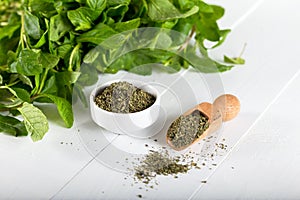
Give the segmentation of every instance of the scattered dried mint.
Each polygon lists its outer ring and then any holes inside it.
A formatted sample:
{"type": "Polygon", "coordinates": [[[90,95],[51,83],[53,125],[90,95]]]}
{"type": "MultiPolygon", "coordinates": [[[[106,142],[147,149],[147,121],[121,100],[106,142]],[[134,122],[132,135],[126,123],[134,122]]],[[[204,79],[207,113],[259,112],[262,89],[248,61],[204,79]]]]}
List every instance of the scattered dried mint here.
{"type": "Polygon", "coordinates": [[[139,180],[146,184],[150,182],[152,178],[156,177],[158,175],[164,175],[164,176],[177,174],[182,173],[186,173],[192,167],[188,164],[181,164],[179,158],[171,158],[168,153],[167,151],[160,152],[156,151],[150,151],[152,152],[148,153],[138,166],[135,169],[135,177],[139,180]]]}
{"type": "Polygon", "coordinates": [[[125,81],[117,82],[113,83],[107,87],[100,93],[96,96],[95,101],[96,105],[105,110],[110,112],[121,113],[132,113],[141,111],[149,107],[155,103],[156,97],[149,93],[125,81]]]}
{"type": "Polygon", "coordinates": [[[179,148],[184,147],[189,145],[196,139],[200,137],[203,133],[209,126],[208,117],[203,114],[200,111],[196,110],[194,112],[186,116],[182,115],[173,122],[168,130],[167,135],[173,145],[177,148],[179,148]]]}
{"type": "MultiPolygon", "coordinates": [[[[171,157],[168,150],[164,147],[160,147],[158,150],[149,149],[149,152],[142,158],[138,157],[134,158],[133,168],[127,168],[133,170],[132,177],[135,181],[134,180],[134,184],[139,184],[139,189],[149,188],[145,190],[147,191],[159,185],[159,181],[155,178],[160,175],[165,176],[171,176],[175,179],[179,178],[178,174],[182,174],[186,173],[191,169],[200,170],[206,168],[211,170],[217,166],[214,158],[217,156],[224,156],[221,154],[228,150],[223,148],[217,143],[215,143],[213,152],[214,156],[213,157],[208,145],[205,149],[201,149],[201,152],[196,152],[190,151],[187,153],[174,156],[171,157]],[[140,187],[140,183],[144,183],[144,187],[140,187]]],[[[201,183],[207,183],[207,180],[202,180],[201,183]]],[[[125,158],[125,163],[128,163],[128,158],[125,158]]],[[[223,145],[227,146],[226,144],[223,145]]]]}

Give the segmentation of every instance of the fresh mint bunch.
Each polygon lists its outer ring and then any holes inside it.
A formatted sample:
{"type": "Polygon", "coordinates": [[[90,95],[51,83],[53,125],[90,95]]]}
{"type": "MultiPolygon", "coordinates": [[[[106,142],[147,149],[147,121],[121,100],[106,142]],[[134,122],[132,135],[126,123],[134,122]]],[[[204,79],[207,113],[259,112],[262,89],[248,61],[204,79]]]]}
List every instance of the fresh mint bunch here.
{"type": "Polygon", "coordinates": [[[224,10],[221,6],[210,5],[200,0],[24,0],[20,1],[12,0],[1,0],[0,6],[0,131],[15,136],[31,135],[33,141],[37,141],[43,138],[48,129],[48,121],[43,112],[37,107],[35,103],[54,103],[67,128],[73,125],[72,95],[75,91],[84,102],[82,90],[84,86],[95,84],[98,78],[97,73],[115,73],[121,70],[125,70],[143,75],[151,75],[152,67],[145,64],[159,63],[175,71],[192,66],[202,72],[221,72],[231,69],[232,66],[224,65],[209,58],[205,41],[215,42],[214,48],[218,46],[223,42],[230,30],[221,30],[217,22],[224,14],[224,10]],[[145,48],[130,52],[109,63],[105,63],[106,57],[115,52],[112,48],[120,48],[128,37],[139,37],[134,30],[148,27],[155,27],[164,30],[171,30],[185,35],[186,39],[172,37],[165,32],[155,32],[151,40],[145,43],[153,44],[153,48],[145,48]],[[122,37],[114,43],[109,44],[109,52],[102,48],[96,52],[92,50],[110,38],[120,33],[122,37]],[[177,52],[156,49],[158,43],[162,46],[170,47],[177,52]],[[175,52],[192,55],[191,59],[186,59],[175,52]],[[195,38],[195,43],[190,45],[191,38],[195,38]],[[135,66],[144,66],[139,69],[135,66]],[[74,83],[80,83],[76,87],[74,83]],[[106,53],[101,55],[102,50],[106,53]],[[125,31],[128,35],[123,34],[125,31]]]}

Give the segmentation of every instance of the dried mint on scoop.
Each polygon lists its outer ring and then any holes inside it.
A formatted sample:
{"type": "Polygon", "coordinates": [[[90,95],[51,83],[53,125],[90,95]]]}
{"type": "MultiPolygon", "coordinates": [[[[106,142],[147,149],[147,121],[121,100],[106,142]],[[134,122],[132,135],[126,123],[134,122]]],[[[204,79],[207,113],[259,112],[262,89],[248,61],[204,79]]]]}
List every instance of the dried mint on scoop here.
{"type": "Polygon", "coordinates": [[[149,107],[155,103],[156,97],[153,95],[141,89],[136,87],[132,84],[125,81],[120,81],[122,82],[117,82],[113,83],[107,87],[101,92],[96,96],[95,101],[96,105],[105,110],[110,112],[121,113],[132,113],[141,111],[149,107]]]}
{"type": "Polygon", "coordinates": [[[209,124],[208,117],[206,116],[198,110],[196,110],[190,114],[186,116],[182,115],[173,122],[169,128],[167,134],[167,136],[172,144],[175,146],[173,147],[179,148],[184,147],[189,145],[195,140],[200,137],[209,126],[209,124]]]}

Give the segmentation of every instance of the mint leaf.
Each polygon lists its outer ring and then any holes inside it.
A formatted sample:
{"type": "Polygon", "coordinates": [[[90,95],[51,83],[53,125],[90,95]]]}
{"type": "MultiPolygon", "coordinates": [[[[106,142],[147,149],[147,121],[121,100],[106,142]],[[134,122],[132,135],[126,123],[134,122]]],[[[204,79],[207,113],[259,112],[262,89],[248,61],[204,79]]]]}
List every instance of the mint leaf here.
{"type": "Polygon", "coordinates": [[[106,6],[106,0],[88,0],[86,1],[88,6],[93,9],[96,10],[96,11],[101,13],[105,8],[106,6]]]}
{"type": "Polygon", "coordinates": [[[130,0],[111,0],[107,1],[108,6],[112,7],[115,6],[122,4],[124,5],[128,5],[130,2],[130,0]]]}
{"type": "Polygon", "coordinates": [[[49,18],[55,13],[55,9],[54,2],[53,0],[30,0],[29,3],[29,7],[33,14],[34,13],[38,13],[49,18]]]}
{"type": "Polygon", "coordinates": [[[56,81],[56,85],[58,89],[57,94],[57,96],[62,97],[66,99],[70,102],[72,101],[72,86],[78,79],[80,75],[80,72],[70,72],[66,71],[64,72],[60,72],[55,74],[56,81]]]}
{"type": "Polygon", "coordinates": [[[68,11],[67,15],[72,24],[76,27],[75,30],[78,31],[80,30],[83,31],[89,30],[92,26],[93,25],[93,21],[97,19],[99,17],[100,13],[93,10],[93,9],[85,7],[81,7],[75,10],[68,11]]]}
{"type": "Polygon", "coordinates": [[[73,115],[72,106],[66,99],[52,95],[48,94],[44,94],[40,96],[43,97],[45,97],[50,99],[57,107],[58,111],[66,126],[68,128],[72,127],[74,119],[73,115]]]}
{"type": "Polygon", "coordinates": [[[97,70],[94,66],[86,64],[82,64],[81,69],[81,73],[78,79],[78,83],[79,83],[83,86],[90,86],[94,84],[98,81],[98,75],[97,70]]]}
{"type": "Polygon", "coordinates": [[[117,32],[107,25],[100,23],[93,29],[80,35],[81,36],[77,37],[77,42],[87,42],[96,44],[100,44],[102,42],[106,39],[117,33],[117,32]]]}
{"type": "Polygon", "coordinates": [[[75,84],[74,87],[74,93],[76,94],[75,97],[79,97],[80,100],[86,108],[88,107],[88,103],[85,95],[83,91],[83,89],[80,84],[75,84]]]}
{"type": "Polygon", "coordinates": [[[215,65],[217,66],[219,72],[224,72],[230,70],[235,66],[231,65],[226,65],[216,62],[215,61],[215,65]]]}
{"type": "Polygon", "coordinates": [[[43,69],[39,61],[39,53],[35,52],[32,50],[28,49],[25,49],[20,52],[20,53],[17,61],[11,65],[11,67],[15,67],[16,72],[17,72],[20,74],[28,76],[38,75],[38,74],[42,73],[43,69]]]}
{"type": "MultiPolygon", "coordinates": [[[[120,1],[120,3],[116,5],[109,7],[108,8],[104,13],[107,19],[106,23],[108,24],[112,24],[113,23],[122,21],[129,8],[128,9],[128,4],[129,3],[120,1]]],[[[111,3],[111,1],[108,2],[111,3]]]]}
{"type": "Polygon", "coordinates": [[[47,41],[46,36],[47,32],[48,34],[48,29],[41,37],[36,44],[32,46],[33,48],[37,49],[41,47],[45,44],[46,44],[47,41]]]}
{"type": "Polygon", "coordinates": [[[224,56],[224,62],[234,64],[245,64],[245,61],[242,57],[243,54],[246,48],[247,44],[245,43],[238,57],[232,57],[232,58],[225,55],[224,56]]]}
{"type": "Polygon", "coordinates": [[[13,136],[27,135],[27,132],[23,123],[19,120],[13,117],[1,115],[0,113],[0,132],[4,132],[13,136]]]}
{"type": "Polygon", "coordinates": [[[168,0],[149,0],[148,3],[148,10],[149,8],[148,16],[154,21],[163,21],[176,19],[181,18],[185,18],[190,16],[198,12],[199,11],[199,7],[197,6],[192,7],[190,10],[184,13],[179,12],[177,8],[168,0]]]}
{"type": "Polygon", "coordinates": [[[18,98],[25,102],[30,102],[30,95],[28,91],[22,88],[18,88],[15,87],[11,88],[15,93],[18,98]]]}
{"type": "Polygon", "coordinates": [[[48,122],[46,117],[41,110],[29,103],[25,102],[21,108],[18,108],[21,114],[24,119],[24,122],[26,129],[31,135],[32,140],[35,142],[42,139],[47,132],[49,128],[48,122]]]}
{"type": "Polygon", "coordinates": [[[241,64],[239,65],[245,64],[245,60],[243,58],[239,57],[234,57],[232,58],[225,55],[224,56],[224,62],[234,64],[241,64]]]}
{"type": "Polygon", "coordinates": [[[67,60],[69,57],[69,55],[73,48],[72,44],[66,43],[67,44],[63,44],[57,48],[57,56],[61,58],[62,59],[63,59],[67,60]]]}
{"type": "Polygon", "coordinates": [[[137,28],[140,26],[140,18],[135,18],[137,19],[133,19],[128,21],[122,22],[118,22],[114,24],[111,25],[111,27],[115,30],[119,32],[122,32],[137,28]]]}
{"type": "Polygon", "coordinates": [[[197,4],[199,7],[200,12],[205,13],[214,13],[214,10],[212,6],[207,4],[206,3],[202,1],[198,1],[198,4],[197,4]]]}
{"type": "Polygon", "coordinates": [[[41,53],[39,59],[39,61],[42,67],[45,68],[51,69],[55,67],[58,63],[59,61],[59,57],[56,56],[52,54],[46,53],[41,53]]]}
{"type": "Polygon", "coordinates": [[[52,75],[45,83],[44,87],[43,88],[42,93],[47,94],[56,94],[56,93],[58,89],[56,84],[56,80],[55,75],[52,75]]]}
{"type": "Polygon", "coordinates": [[[219,41],[220,35],[220,31],[217,23],[215,20],[208,18],[204,15],[200,15],[202,16],[201,19],[196,22],[197,34],[201,36],[210,41],[214,41],[215,42],[219,41]]]}
{"type": "Polygon", "coordinates": [[[10,50],[15,49],[17,46],[19,42],[18,38],[14,38],[8,39],[7,37],[0,40],[0,66],[8,64],[10,64],[9,61],[9,54],[10,50]]]}
{"type": "Polygon", "coordinates": [[[50,37],[50,41],[57,41],[61,38],[72,29],[72,27],[69,21],[65,15],[61,14],[57,14],[57,15],[51,17],[50,20],[50,29],[49,27],[50,33],[49,31],[50,37]]]}
{"type": "Polygon", "coordinates": [[[217,20],[223,17],[224,13],[225,13],[225,9],[219,6],[213,5],[210,6],[214,9],[213,10],[214,13],[213,17],[216,21],[217,20]]]}
{"type": "Polygon", "coordinates": [[[31,86],[29,87],[33,88],[32,82],[31,82],[30,78],[27,77],[27,76],[20,74],[18,74],[18,77],[22,82],[23,83],[26,85],[31,86]]]}
{"type": "MultiPolygon", "coordinates": [[[[20,122],[14,125],[13,127],[16,129],[17,135],[16,135],[17,137],[22,136],[27,136],[28,134],[27,130],[23,122],[20,121],[20,122]]],[[[16,112],[18,111],[16,110],[15,110],[16,112]]],[[[19,116],[19,113],[18,114],[19,116]]]]}
{"type": "Polygon", "coordinates": [[[38,39],[41,37],[42,31],[41,31],[38,17],[37,17],[33,15],[28,11],[25,11],[25,15],[24,16],[25,20],[25,24],[24,25],[26,34],[27,34],[32,37],[32,38],[37,40],[38,39]]]}
{"type": "Polygon", "coordinates": [[[6,37],[11,38],[17,29],[18,30],[20,28],[20,24],[15,24],[17,25],[9,25],[2,28],[1,26],[0,31],[0,40],[6,37]]]}
{"type": "Polygon", "coordinates": [[[225,40],[227,36],[231,31],[232,30],[226,29],[224,30],[220,30],[219,32],[220,36],[220,40],[212,47],[212,49],[217,47],[221,45],[225,40]]]}

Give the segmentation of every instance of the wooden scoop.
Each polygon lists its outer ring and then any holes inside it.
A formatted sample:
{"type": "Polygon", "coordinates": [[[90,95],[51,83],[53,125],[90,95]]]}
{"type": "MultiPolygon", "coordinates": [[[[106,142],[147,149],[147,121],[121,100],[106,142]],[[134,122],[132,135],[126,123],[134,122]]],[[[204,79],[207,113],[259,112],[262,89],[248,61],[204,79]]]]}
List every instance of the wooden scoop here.
{"type": "Polygon", "coordinates": [[[197,105],[193,108],[184,113],[183,116],[186,116],[192,113],[197,110],[201,112],[203,114],[208,118],[209,125],[208,129],[206,129],[199,138],[196,138],[192,143],[185,146],[179,147],[179,148],[173,145],[172,142],[168,136],[167,134],[166,138],[167,144],[168,144],[175,150],[179,151],[184,149],[204,138],[209,134],[216,131],[221,127],[222,123],[230,120],[237,116],[240,110],[240,103],[237,97],[233,95],[229,94],[225,94],[220,96],[215,100],[213,104],[206,102],[197,105]]]}

